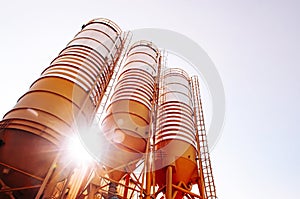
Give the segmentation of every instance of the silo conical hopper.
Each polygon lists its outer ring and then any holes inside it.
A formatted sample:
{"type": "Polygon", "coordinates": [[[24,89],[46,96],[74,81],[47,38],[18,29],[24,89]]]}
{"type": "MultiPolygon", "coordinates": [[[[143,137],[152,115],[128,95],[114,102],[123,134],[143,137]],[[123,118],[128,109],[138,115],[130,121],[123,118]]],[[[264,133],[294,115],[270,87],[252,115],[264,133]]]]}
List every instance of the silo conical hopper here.
{"type": "Polygon", "coordinates": [[[123,177],[125,173],[130,172],[134,169],[137,162],[142,156],[145,151],[149,136],[149,127],[154,91],[155,76],[157,71],[159,51],[151,42],[145,41],[139,41],[131,46],[128,52],[126,60],[113,92],[110,103],[107,109],[107,114],[102,123],[102,129],[109,144],[105,152],[102,162],[106,167],[110,178],[115,181],[119,181],[123,177]]]}
{"type": "MultiPolygon", "coordinates": [[[[194,123],[194,116],[192,97],[190,83],[190,79],[187,73],[180,69],[172,68],[166,70],[162,73],[161,80],[158,111],[157,118],[157,128],[155,136],[155,169],[156,183],[161,187],[167,184],[166,177],[171,179],[172,184],[181,186],[182,185],[188,185],[192,182],[191,178],[197,168],[196,157],[196,145],[194,123]],[[171,167],[172,175],[167,177],[166,174],[169,167],[171,167]]],[[[181,198],[183,193],[178,192],[175,198],[181,198]]]]}
{"type": "MultiPolygon", "coordinates": [[[[35,81],[31,86],[28,92],[23,95],[18,101],[14,108],[5,115],[1,123],[0,136],[0,175],[2,192],[0,192],[0,198],[10,197],[21,198],[34,198],[45,178],[53,161],[59,152],[65,150],[65,142],[77,132],[88,126],[93,119],[99,103],[107,86],[115,65],[121,53],[123,42],[120,36],[121,32],[120,28],[110,20],[104,19],[95,19],[84,25],[82,29],[59,55],[52,61],[50,66],[43,71],[40,78],[35,81]]],[[[57,165],[63,167],[67,165],[57,165]]]]}

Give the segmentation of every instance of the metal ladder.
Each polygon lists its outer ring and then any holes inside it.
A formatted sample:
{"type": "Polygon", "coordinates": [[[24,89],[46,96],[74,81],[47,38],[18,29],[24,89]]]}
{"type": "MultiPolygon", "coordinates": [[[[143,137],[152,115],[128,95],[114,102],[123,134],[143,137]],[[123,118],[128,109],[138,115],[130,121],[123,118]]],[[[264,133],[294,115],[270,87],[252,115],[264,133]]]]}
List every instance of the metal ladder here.
{"type": "Polygon", "coordinates": [[[112,72],[111,78],[109,82],[105,92],[101,101],[99,104],[96,115],[95,119],[94,124],[100,124],[101,120],[102,120],[104,115],[105,109],[107,106],[107,104],[112,93],[113,87],[118,76],[119,75],[121,66],[124,60],[124,58],[128,50],[132,37],[132,33],[129,31],[127,32],[123,32],[123,36],[121,36],[123,39],[122,50],[120,56],[120,58],[116,64],[113,71],[112,72]]]}
{"type": "Polygon", "coordinates": [[[216,192],[212,170],[210,157],[207,139],[203,112],[201,99],[200,92],[199,81],[197,76],[193,76],[191,79],[192,88],[193,90],[195,119],[196,136],[198,151],[198,167],[201,179],[201,181],[204,193],[203,199],[217,199],[216,192]]]}

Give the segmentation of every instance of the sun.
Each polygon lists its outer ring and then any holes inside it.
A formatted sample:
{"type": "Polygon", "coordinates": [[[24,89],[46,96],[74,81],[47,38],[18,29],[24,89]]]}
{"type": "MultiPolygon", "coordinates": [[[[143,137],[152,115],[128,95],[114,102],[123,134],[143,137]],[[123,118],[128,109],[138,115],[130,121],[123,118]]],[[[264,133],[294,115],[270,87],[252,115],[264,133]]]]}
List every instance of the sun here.
{"type": "Polygon", "coordinates": [[[80,165],[87,165],[91,164],[94,160],[94,159],[88,151],[81,140],[78,135],[73,135],[75,136],[70,137],[67,143],[67,154],[73,163],[80,165]]]}

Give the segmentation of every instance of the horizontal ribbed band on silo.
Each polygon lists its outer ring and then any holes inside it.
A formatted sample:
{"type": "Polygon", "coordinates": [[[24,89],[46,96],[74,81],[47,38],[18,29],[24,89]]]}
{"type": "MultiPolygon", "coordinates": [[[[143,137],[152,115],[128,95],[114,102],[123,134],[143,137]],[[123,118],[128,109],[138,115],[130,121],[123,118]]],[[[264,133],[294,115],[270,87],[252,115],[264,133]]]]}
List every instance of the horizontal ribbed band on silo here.
{"type": "Polygon", "coordinates": [[[159,97],[159,103],[157,117],[156,138],[155,139],[156,144],[165,140],[180,140],[186,142],[190,144],[196,148],[194,118],[193,104],[192,99],[190,83],[190,79],[187,73],[180,69],[172,68],[164,71],[161,77],[161,86],[160,84],[161,91],[159,97]]]}
{"type": "MultiPolygon", "coordinates": [[[[151,42],[143,41],[139,41],[131,46],[128,52],[124,63],[121,69],[121,72],[117,79],[116,85],[114,87],[113,93],[110,99],[110,103],[107,109],[107,114],[102,123],[102,128],[107,139],[111,140],[113,144],[119,147],[123,150],[142,153],[145,149],[147,141],[149,137],[149,126],[153,100],[155,79],[154,78],[157,72],[159,51],[151,42]],[[119,142],[113,139],[116,132],[125,136],[123,141],[119,142]],[[135,138],[137,143],[135,144],[127,142],[132,139],[135,138]]],[[[123,156],[126,156],[125,151],[123,156]]]]}
{"type": "Polygon", "coordinates": [[[123,42],[121,36],[121,30],[116,24],[109,20],[105,19],[96,19],[87,23],[83,28],[67,46],[60,53],[42,73],[40,78],[35,81],[31,86],[29,92],[25,93],[18,101],[14,109],[13,109],[4,116],[4,119],[9,119],[11,122],[8,127],[19,128],[43,137],[56,144],[63,142],[61,138],[67,136],[78,128],[78,125],[86,126],[89,122],[93,120],[97,105],[100,101],[110,80],[111,75],[114,67],[121,54],[123,42]]]}
{"type": "Polygon", "coordinates": [[[159,51],[151,42],[144,41],[140,41],[135,43],[130,47],[126,57],[125,62],[122,67],[121,72],[117,79],[112,95],[110,99],[110,103],[106,110],[107,114],[103,120],[102,125],[102,129],[105,136],[109,143],[110,148],[116,149],[108,151],[101,161],[108,169],[113,169],[113,171],[108,174],[111,179],[119,181],[124,174],[125,174],[127,165],[131,162],[139,160],[144,152],[145,152],[150,133],[151,109],[152,111],[155,82],[154,76],[157,74],[159,51]],[[122,159],[122,165],[120,162],[122,159]]]}

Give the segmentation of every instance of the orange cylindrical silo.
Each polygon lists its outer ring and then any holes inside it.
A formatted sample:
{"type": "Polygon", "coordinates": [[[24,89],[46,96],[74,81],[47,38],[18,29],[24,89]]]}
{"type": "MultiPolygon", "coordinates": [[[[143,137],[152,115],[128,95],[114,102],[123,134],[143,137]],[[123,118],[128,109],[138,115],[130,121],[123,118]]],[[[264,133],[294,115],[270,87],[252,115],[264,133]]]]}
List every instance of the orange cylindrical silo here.
{"type": "Polygon", "coordinates": [[[17,198],[33,198],[42,184],[52,162],[59,151],[64,150],[66,140],[77,132],[82,130],[90,124],[94,117],[99,104],[111,77],[114,67],[120,56],[123,44],[121,37],[121,30],[116,24],[109,20],[105,19],[95,19],[84,25],[82,29],[59,55],[51,62],[50,66],[43,71],[40,78],[35,81],[31,86],[28,92],[23,95],[18,101],[14,108],[5,115],[1,123],[0,136],[1,141],[0,150],[0,178],[3,182],[2,189],[8,187],[12,189],[17,189],[10,192],[0,192],[0,197],[11,194],[17,198]]]}
{"type": "MultiPolygon", "coordinates": [[[[161,187],[167,184],[172,189],[171,183],[175,185],[183,184],[187,185],[191,183],[191,178],[197,168],[196,159],[196,138],[195,136],[193,103],[190,83],[190,79],[187,73],[180,69],[172,68],[164,71],[161,77],[161,81],[157,119],[157,126],[155,136],[155,155],[156,183],[161,187]]],[[[177,193],[176,198],[180,198],[182,197],[181,193],[177,193]]]]}
{"type": "Polygon", "coordinates": [[[108,174],[112,180],[118,181],[123,177],[126,172],[130,172],[135,166],[136,162],[132,162],[139,160],[145,151],[149,136],[149,127],[154,91],[155,76],[157,71],[159,51],[151,42],[145,41],[139,41],[131,46],[128,52],[126,60],[121,73],[118,78],[110,104],[107,109],[107,114],[102,123],[102,129],[106,137],[109,141],[109,145],[106,150],[102,162],[106,167],[109,173],[108,174]]]}

